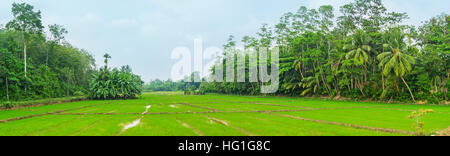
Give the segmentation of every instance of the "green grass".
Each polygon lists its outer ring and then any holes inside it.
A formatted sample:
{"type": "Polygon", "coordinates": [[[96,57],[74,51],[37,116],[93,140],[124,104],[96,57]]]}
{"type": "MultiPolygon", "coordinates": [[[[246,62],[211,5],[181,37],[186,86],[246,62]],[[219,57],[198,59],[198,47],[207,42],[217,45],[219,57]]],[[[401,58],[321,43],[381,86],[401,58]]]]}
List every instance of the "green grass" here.
{"type": "Polygon", "coordinates": [[[72,97],[68,97],[56,98],[42,99],[26,101],[16,101],[10,102],[4,101],[0,102],[0,109],[4,109],[9,107],[7,106],[14,107],[23,107],[40,104],[48,104],[61,102],[74,101],[86,99],[86,97],[82,96],[76,96],[72,97]]]}
{"type": "Polygon", "coordinates": [[[342,102],[319,99],[314,99],[279,97],[210,95],[192,96],[186,96],[179,92],[153,92],[146,93],[138,99],[128,100],[100,101],[84,101],[0,111],[0,136],[112,136],[116,135],[131,136],[195,136],[199,135],[212,136],[337,136],[386,136],[409,135],[401,132],[413,132],[412,123],[407,117],[412,111],[420,109],[432,109],[436,112],[427,115],[424,119],[425,123],[424,131],[430,135],[437,131],[450,127],[450,106],[416,105],[408,105],[356,102],[342,102]],[[128,129],[123,128],[139,119],[140,123],[128,129]],[[152,106],[147,110],[147,114],[142,114],[148,106],[152,106]],[[31,116],[37,114],[44,114],[40,116],[31,116]],[[395,132],[387,132],[391,129],[395,132]],[[18,119],[22,117],[28,118],[18,119]]]}

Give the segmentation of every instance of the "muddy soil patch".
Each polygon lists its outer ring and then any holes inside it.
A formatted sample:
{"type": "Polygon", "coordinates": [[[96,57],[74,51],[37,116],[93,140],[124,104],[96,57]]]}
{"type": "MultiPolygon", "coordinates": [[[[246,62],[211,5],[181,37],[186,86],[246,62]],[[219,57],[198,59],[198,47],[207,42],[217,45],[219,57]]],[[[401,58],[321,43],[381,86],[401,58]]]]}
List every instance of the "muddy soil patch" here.
{"type": "Polygon", "coordinates": [[[437,136],[450,136],[450,127],[448,128],[447,129],[436,132],[437,134],[437,136]]]}

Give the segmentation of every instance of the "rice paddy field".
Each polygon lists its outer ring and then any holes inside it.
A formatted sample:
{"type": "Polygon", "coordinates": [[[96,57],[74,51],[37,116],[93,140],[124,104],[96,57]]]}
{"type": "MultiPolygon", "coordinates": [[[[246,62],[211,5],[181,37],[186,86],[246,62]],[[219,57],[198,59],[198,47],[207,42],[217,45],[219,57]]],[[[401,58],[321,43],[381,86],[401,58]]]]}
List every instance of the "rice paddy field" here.
{"type": "Polygon", "coordinates": [[[101,101],[85,101],[15,109],[11,110],[0,110],[0,136],[403,136],[414,135],[413,121],[408,118],[411,112],[421,109],[433,109],[434,112],[424,117],[425,124],[424,129],[427,135],[433,135],[450,127],[450,107],[435,105],[413,105],[332,101],[321,99],[278,97],[212,95],[187,96],[179,92],[156,92],[154,93],[144,93],[139,99],[129,100],[101,101]]]}

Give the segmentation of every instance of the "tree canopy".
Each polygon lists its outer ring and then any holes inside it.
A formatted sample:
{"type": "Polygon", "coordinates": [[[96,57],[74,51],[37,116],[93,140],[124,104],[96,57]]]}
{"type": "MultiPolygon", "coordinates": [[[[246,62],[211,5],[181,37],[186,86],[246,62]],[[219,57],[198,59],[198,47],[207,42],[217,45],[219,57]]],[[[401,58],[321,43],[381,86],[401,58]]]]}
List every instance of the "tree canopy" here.
{"type": "MultiPolygon", "coordinates": [[[[41,11],[36,11],[33,6],[25,3],[13,3],[11,11],[13,19],[4,26],[0,27],[0,101],[19,101],[70,96],[91,95],[92,87],[90,83],[106,72],[113,77],[115,89],[120,89],[118,97],[123,98],[134,97],[142,90],[140,77],[131,73],[131,68],[128,66],[123,67],[122,70],[116,69],[111,70],[106,67],[100,70],[96,69],[95,61],[91,53],[83,49],[76,48],[64,39],[68,31],[63,25],[54,24],[47,27],[49,34],[44,33],[46,28],[42,25],[41,11]],[[131,89],[124,87],[133,81],[134,85],[131,89]]],[[[107,98],[114,98],[117,96],[111,96],[109,94],[107,98]]]]}
{"type": "MultiPolygon", "coordinates": [[[[437,103],[448,100],[449,94],[448,89],[450,82],[449,56],[450,52],[449,45],[450,16],[444,13],[427,21],[423,25],[418,27],[401,24],[409,16],[405,13],[389,12],[380,0],[356,0],[339,8],[340,16],[334,14],[334,8],[328,4],[312,10],[302,6],[295,12],[285,13],[280,19],[279,23],[273,26],[264,24],[254,36],[246,36],[241,40],[245,48],[256,47],[267,47],[273,45],[280,49],[280,88],[276,94],[299,96],[328,96],[336,98],[346,97],[356,99],[367,99],[393,101],[414,101],[418,100],[433,103],[437,103]]],[[[200,89],[208,92],[232,94],[260,94],[261,83],[247,82],[245,83],[233,83],[223,82],[202,83],[200,89]]],[[[224,46],[235,45],[234,38],[230,38],[224,46]]],[[[250,67],[247,62],[244,68],[248,72],[250,67]]],[[[225,58],[217,61],[225,62],[225,58]]]]}

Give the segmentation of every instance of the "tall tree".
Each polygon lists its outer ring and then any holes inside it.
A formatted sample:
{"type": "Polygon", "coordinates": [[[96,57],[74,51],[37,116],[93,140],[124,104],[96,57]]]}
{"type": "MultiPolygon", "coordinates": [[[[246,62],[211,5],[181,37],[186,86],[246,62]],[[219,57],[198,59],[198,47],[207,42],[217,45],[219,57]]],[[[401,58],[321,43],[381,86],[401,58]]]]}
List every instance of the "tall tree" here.
{"type": "Polygon", "coordinates": [[[347,53],[346,58],[349,59],[353,59],[356,65],[364,67],[363,68],[364,75],[366,81],[367,77],[367,64],[370,58],[369,53],[372,49],[373,48],[369,45],[370,39],[370,38],[365,32],[361,30],[357,30],[355,34],[354,33],[352,43],[351,45],[347,45],[343,48],[346,50],[351,50],[347,53]]]}
{"type": "Polygon", "coordinates": [[[320,28],[322,32],[328,33],[332,28],[334,24],[333,20],[335,16],[334,15],[334,10],[333,6],[329,5],[323,5],[325,6],[321,6],[318,10],[319,10],[320,18],[320,28]]]}
{"type": "Polygon", "coordinates": [[[103,57],[106,59],[104,61],[105,65],[105,69],[109,68],[108,67],[108,63],[109,59],[113,58],[107,53],[105,53],[103,57]]]}
{"type": "Polygon", "coordinates": [[[343,11],[348,15],[353,22],[352,22],[356,27],[364,30],[370,33],[373,32],[379,31],[382,27],[388,24],[392,24],[391,25],[399,23],[409,17],[404,13],[388,12],[384,5],[383,6],[382,0],[355,0],[355,2],[349,4],[342,7],[343,11]]]}
{"type": "Polygon", "coordinates": [[[66,95],[67,97],[70,96],[70,86],[71,80],[73,76],[74,75],[72,70],[70,68],[66,67],[67,68],[63,68],[62,70],[65,76],[66,82],[66,95]]]}
{"type": "MultiPolygon", "coordinates": [[[[55,24],[53,25],[49,25],[49,30],[51,34],[50,40],[51,40],[50,46],[51,44],[50,51],[53,52],[54,48],[55,45],[60,44],[61,41],[64,40],[65,36],[63,36],[69,32],[64,28],[64,27],[60,25],[55,24]]],[[[49,50],[47,50],[46,60],[46,64],[48,67],[49,61],[49,50]]]]}
{"type": "Polygon", "coordinates": [[[2,58],[0,64],[0,75],[5,78],[6,96],[7,101],[11,100],[10,99],[9,92],[9,82],[8,80],[11,72],[8,66],[15,62],[11,61],[13,58],[11,53],[6,50],[8,49],[1,48],[0,51],[0,58],[2,58]]]}
{"type": "Polygon", "coordinates": [[[414,63],[415,65],[415,60],[412,56],[405,54],[407,47],[403,40],[405,39],[405,35],[403,33],[400,29],[395,29],[390,31],[386,42],[383,46],[387,51],[379,55],[378,58],[380,61],[380,65],[379,63],[380,68],[383,68],[383,74],[386,76],[391,76],[396,78],[399,77],[403,82],[408,89],[413,100],[415,102],[415,98],[409,86],[404,78],[412,69],[414,63]]]}
{"type": "Polygon", "coordinates": [[[12,11],[14,18],[14,19],[9,22],[6,26],[8,29],[13,29],[22,32],[23,38],[24,63],[24,74],[26,78],[27,76],[27,38],[29,34],[33,34],[37,33],[38,34],[42,33],[43,28],[41,20],[41,12],[39,11],[34,11],[34,7],[31,5],[24,3],[13,3],[12,6],[12,11]]]}

